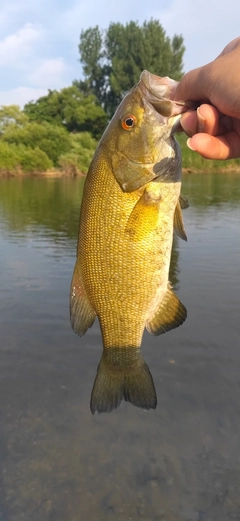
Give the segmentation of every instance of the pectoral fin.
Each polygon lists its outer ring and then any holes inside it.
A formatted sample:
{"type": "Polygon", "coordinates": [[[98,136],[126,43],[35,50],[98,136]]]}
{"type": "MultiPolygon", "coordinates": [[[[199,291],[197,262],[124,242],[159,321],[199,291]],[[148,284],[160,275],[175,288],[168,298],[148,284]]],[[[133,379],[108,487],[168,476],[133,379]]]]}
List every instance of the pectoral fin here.
{"type": "Polygon", "coordinates": [[[161,197],[159,196],[154,198],[152,194],[149,194],[146,189],[134,207],[129,217],[126,227],[125,231],[129,234],[134,241],[139,241],[144,239],[148,236],[151,231],[155,230],[158,222],[159,212],[159,205],[161,197]]]}
{"type": "Polygon", "coordinates": [[[147,322],[146,327],[148,331],[152,334],[157,335],[164,333],[181,325],[185,320],[187,316],[187,311],[184,305],[180,301],[169,286],[164,297],[159,306],[155,311],[153,317],[147,322]]]}
{"type": "Polygon", "coordinates": [[[190,206],[187,198],[181,193],[179,199],[180,204],[181,208],[182,209],[186,209],[190,207],[188,206],[190,206]]]}
{"type": "Polygon", "coordinates": [[[184,226],[181,208],[181,204],[178,200],[178,203],[177,203],[174,215],[174,230],[177,235],[182,239],[186,241],[187,241],[187,237],[186,232],[184,226]]]}
{"type": "Polygon", "coordinates": [[[75,333],[79,334],[80,336],[84,335],[88,328],[90,328],[94,322],[96,314],[91,305],[87,296],[82,279],[79,268],[77,263],[76,263],[73,275],[70,292],[70,319],[72,327],[75,333]]]}

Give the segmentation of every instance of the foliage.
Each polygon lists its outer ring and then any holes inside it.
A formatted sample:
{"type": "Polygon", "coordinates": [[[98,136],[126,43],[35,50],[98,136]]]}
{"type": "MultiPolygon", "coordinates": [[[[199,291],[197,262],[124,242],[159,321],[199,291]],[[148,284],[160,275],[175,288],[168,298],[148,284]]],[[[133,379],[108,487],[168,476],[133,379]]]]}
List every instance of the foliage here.
{"type": "Polygon", "coordinates": [[[52,162],[44,152],[37,147],[33,148],[27,147],[22,144],[18,145],[5,142],[1,140],[0,143],[0,172],[5,174],[22,172],[29,173],[34,173],[46,171],[48,169],[52,167],[52,162]]]}
{"type": "Polygon", "coordinates": [[[111,115],[116,108],[123,96],[139,79],[141,71],[146,69],[153,73],[163,76],[169,76],[179,80],[182,74],[184,48],[182,35],[174,35],[171,41],[157,19],[146,22],[140,27],[137,22],[130,21],[125,26],[119,23],[111,23],[107,31],[100,31],[98,26],[82,31],[80,37],[79,51],[85,79],[77,84],[86,93],[92,92],[106,112],[111,115]]]}
{"type": "Polygon", "coordinates": [[[25,105],[24,112],[28,117],[30,121],[40,122],[48,122],[48,123],[62,126],[70,132],[82,132],[86,131],[91,132],[94,137],[99,138],[105,128],[107,121],[107,117],[102,107],[97,104],[95,95],[89,93],[85,94],[79,90],[76,84],[58,91],[53,91],[49,90],[48,95],[41,97],[35,102],[32,101],[25,105]]]}
{"type": "Polygon", "coordinates": [[[52,162],[45,152],[38,147],[31,148],[22,146],[21,161],[20,165],[21,165],[23,171],[27,173],[40,173],[44,172],[49,169],[53,166],[52,162]]]}
{"type": "Polygon", "coordinates": [[[50,159],[56,165],[58,158],[61,154],[69,151],[71,147],[71,142],[70,137],[66,130],[58,126],[49,124],[50,123],[45,122],[41,124],[36,122],[30,122],[22,127],[15,125],[9,125],[2,136],[2,140],[10,144],[10,143],[19,145],[21,144],[32,148],[39,147],[50,159]]]}
{"type": "Polygon", "coordinates": [[[88,169],[96,148],[97,146],[97,141],[92,137],[90,133],[84,132],[85,133],[73,134],[71,136],[71,142],[72,146],[71,151],[67,153],[60,156],[58,161],[58,165],[67,173],[74,175],[80,172],[82,173],[86,173],[88,169]]]}
{"type": "Polygon", "coordinates": [[[0,109],[0,135],[8,126],[12,125],[16,125],[21,126],[27,123],[28,119],[27,115],[23,113],[18,105],[10,105],[8,106],[1,106],[0,109]]]}
{"type": "Polygon", "coordinates": [[[29,121],[27,116],[23,114],[21,119],[21,112],[19,108],[15,111],[15,107],[4,107],[2,114],[3,129],[0,138],[0,173],[11,173],[24,172],[29,173],[38,171],[41,172],[53,166],[58,166],[66,173],[73,174],[87,172],[90,163],[97,145],[97,141],[92,136],[89,132],[69,133],[66,129],[61,126],[44,121],[42,123],[34,121],[29,121]],[[12,118],[10,123],[7,118],[12,118]]]}

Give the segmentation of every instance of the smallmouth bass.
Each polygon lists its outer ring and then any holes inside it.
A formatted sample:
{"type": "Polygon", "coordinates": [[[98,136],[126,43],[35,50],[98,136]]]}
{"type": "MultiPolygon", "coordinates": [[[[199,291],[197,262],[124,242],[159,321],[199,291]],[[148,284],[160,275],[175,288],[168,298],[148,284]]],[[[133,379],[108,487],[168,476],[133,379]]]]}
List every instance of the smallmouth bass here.
{"type": "Polygon", "coordinates": [[[73,330],[82,337],[98,316],[104,348],[92,391],[90,408],[92,412],[109,412],[120,405],[122,399],[145,409],[156,408],[157,400],[154,384],[149,368],[140,353],[140,349],[144,328],[156,336],[181,325],[186,318],[186,310],[172,290],[168,279],[174,229],[182,239],[187,240],[180,209],[188,206],[184,197],[180,195],[181,187],[181,150],[173,135],[179,126],[180,114],[190,107],[184,102],[174,102],[169,99],[172,86],[177,83],[167,78],[160,78],[144,70],[139,81],[124,98],[102,136],[90,166],[85,183],[81,209],[77,255],[70,291],[70,314],[73,330]]]}

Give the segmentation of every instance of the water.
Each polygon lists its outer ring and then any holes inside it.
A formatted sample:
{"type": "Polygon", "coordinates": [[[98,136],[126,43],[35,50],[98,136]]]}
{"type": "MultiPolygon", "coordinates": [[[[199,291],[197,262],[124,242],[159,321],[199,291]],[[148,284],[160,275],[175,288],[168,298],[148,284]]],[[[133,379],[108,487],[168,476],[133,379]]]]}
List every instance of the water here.
{"type": "Polygon", "coordinates": [[[0,504],[0,521],[228,521],[240,519],[240,324],[239,320],[240,284],[240,177],[233,174],[185,175],[183,192],[188,196],[191,206],[184,214],[188,243],[179,240],[175,243],[171,276],[176,291],[188,310],[188,318],[183,326],[158,338],[144,334],[143,353],[153,375],[158,396],[158,408],[147,413],[126,403],[110,414],[92,416],[89,409],[89,399],[101,351],[100,331],[97,323],[83,338],[76,337],[69,326],[68,293],[74,263],[82,182],[78,179],[0,179],[0,504]]]}

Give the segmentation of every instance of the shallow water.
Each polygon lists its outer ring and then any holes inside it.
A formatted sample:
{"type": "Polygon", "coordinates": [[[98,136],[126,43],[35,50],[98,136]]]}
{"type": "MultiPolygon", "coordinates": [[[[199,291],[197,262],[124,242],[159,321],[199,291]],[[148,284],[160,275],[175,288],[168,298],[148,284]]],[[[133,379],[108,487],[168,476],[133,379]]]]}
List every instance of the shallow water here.
{"type": "Polygon", "coordinates": [[[126,403],[110,414],[92,416],[89,409],[89,399],[101,351],[100,331],[97,323],[82,339],[74,335],[69,324],[68,295],[75,255],[82,182],[78,179],[0,179],[0,496],[0,521],[228,521],[240,519],[240,197],[240,176],[232,174],[185,175],[183,191],[189,199],[191,207],[183,213],[189,242],[175,241],[171,277],[176,291],[188,310],[188,318],[183,326],[160,337],[145,334],[142,350],[153,375],[158,396],[158,405],[155,411],[145,412],[126,403]]]}

